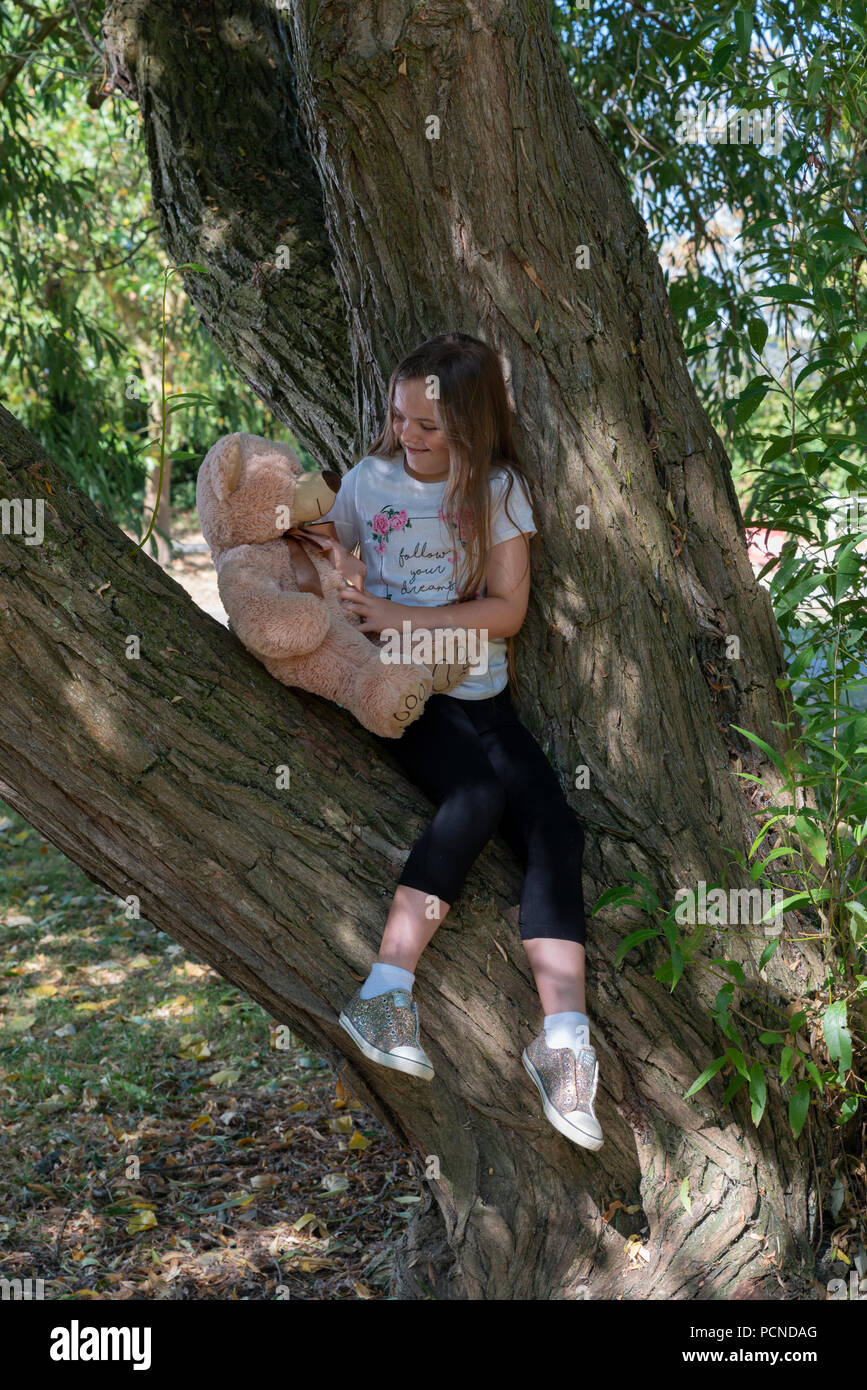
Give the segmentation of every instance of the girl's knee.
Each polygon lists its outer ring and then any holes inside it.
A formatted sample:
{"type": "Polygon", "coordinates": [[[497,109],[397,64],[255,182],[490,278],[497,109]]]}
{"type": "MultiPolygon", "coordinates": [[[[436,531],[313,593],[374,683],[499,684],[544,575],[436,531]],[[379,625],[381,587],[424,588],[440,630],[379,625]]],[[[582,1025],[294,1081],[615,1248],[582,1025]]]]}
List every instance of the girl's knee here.
{"type": "Polygon", "coordinates": [[[548,806],[535,816],[526,836],[528,849],[532,853],[541,854],[544,858],[565,863],[580,864],[583,858],[586,837],[584,824],[565,802],[561,808],[556,805],[548,806]]]}
{"type": "Polygon", "coordinates": [[[483,836],[487,832],[488,839],[494,834],[504,814],[506,803],[505,793],[501,784],[495,777],[479,779],[457,788],[449,800],[466,822],[469,833],[483,836]]]}

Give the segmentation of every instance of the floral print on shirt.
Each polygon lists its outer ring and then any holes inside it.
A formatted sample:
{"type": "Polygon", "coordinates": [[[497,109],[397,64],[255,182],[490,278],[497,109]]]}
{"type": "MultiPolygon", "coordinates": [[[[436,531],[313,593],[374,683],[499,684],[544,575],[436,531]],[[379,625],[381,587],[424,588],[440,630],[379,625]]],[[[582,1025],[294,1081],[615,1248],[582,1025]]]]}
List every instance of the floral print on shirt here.
{"type": "MultiPolygon", "coordinates": [[[[390,551],[390,540],[393,533],[412,529],[412,519],[404,508],[400,510],[390,504],[384,504],[365,522],[371,533],[370,542],[375,553],[381,557],[390,551]]],[[[456,516],[446,516],[440,506],[437,513],[437,520],[450,529],[452,536],[456,536],[462,550],[466,550],[468,541],[475,532],[475,523],[472,510],[468,507],[463,510],[460,519],[456,516]]],[[[385,583],[387,599],[392,600],[394,596],[382,572],[383,561],[380,560],[380,580],[385,583]]],[[[455,566],[456,561],[455,554],[444,556],[449,566],[455,566]]],[[[416,517],[416,520],[428,521],[430,517],[416,517]]],[[[453,591],[454,580],[446,586],[453,591]]],[[[434,584],[428,584],[427,588],[434,588],[434,584]]],[[[481,592],[474,597],[482,597],[481,592]]],[[[427,542],[422,542],[423,548],[427,542]]]]}
{"type": "Polygon", "coordinates": [[[385,504],[367,523],[373,533],[375,551],[380,554],[385,553],[391,532],[406,529],[412,529],[412,524],[405,510],[398,511],[389,504],[385,504]]]}

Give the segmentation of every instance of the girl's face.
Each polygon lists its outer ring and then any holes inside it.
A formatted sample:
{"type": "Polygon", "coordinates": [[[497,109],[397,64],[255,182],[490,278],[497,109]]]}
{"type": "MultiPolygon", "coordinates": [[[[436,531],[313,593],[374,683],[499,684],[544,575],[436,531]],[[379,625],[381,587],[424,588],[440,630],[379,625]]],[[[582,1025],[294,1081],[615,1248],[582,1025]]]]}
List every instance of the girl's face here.
{"type": "Polygon", "coordinates": [[[439,427],[435,401],[427,398],[424,378],[396,382],[392,414],[395,434],[405,451],[408,464],[415,472],[435,475],[446,473],[450,465],[448,442],[439,427]]]}

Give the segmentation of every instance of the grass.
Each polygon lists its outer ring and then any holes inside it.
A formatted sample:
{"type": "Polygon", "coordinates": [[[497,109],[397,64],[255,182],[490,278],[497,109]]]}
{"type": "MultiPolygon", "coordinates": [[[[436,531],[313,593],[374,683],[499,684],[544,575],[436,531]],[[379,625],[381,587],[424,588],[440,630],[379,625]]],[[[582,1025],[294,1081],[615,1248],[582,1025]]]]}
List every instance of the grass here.
{"type": "Polygon", "coordinates": [[[127,918],[120,900],[105,892],[10,809],[0,804],[0,1120],[5,1138],[0,1155],[0,1277],[44,1280],[44,1298],[380,1299],[387,1296],[393,1243],[421,1196],[409,1157],[334,1079],[326,1063],[293,1037],[280,1036],[262,1009],[146,921],[127,918]]]}

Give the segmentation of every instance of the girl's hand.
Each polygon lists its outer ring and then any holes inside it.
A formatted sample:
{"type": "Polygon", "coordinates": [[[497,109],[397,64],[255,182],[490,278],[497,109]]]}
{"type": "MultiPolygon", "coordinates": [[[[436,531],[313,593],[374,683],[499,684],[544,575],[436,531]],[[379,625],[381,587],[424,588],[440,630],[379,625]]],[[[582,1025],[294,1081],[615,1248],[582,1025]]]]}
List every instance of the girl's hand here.
{"type": "Polygon", "coordinates": [[[362,619],[358,629],[365,633],[381,633],[384,628],[399,627],[401,606],[389,600],[372,595],[363,589],[348,586],[339,592],[339,597],[350,611],[354,613],[362,619]]]}
{"type": "Polygon", "coordinates": [[[328,549],[330,560],[334,568],[348,583],[359,589],[363,587],[366,574],[366,565],[335,539],[317,536],[316,540],[322,549],[328,549]]]}

